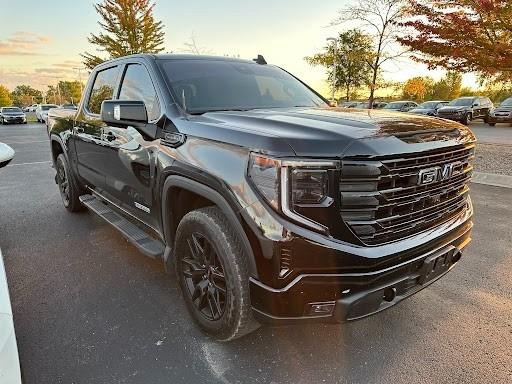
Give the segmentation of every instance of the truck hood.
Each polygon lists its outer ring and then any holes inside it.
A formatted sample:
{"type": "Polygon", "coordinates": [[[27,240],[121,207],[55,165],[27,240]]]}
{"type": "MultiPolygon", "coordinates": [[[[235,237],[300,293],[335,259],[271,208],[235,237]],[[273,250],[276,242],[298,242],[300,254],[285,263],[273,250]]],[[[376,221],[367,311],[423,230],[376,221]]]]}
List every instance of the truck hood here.
{"type": "Polygon", "coordinates": [[[476,140],[468,128],[458,123],[440,119],[409,114],[389,112],[378,110],[364,110],[337,108],[293,108],[291,109],[274,109],[233,112],[212,112],[193,117],[192,121],[208,128],[201,131],[211,139],[236,144],[256,150],[283,155],[310,157],[334,158],[353,155],[376,155],[415,152],[444,147],[476,140]],[[290,148],[293,152],[287,154],[290,148]]]}

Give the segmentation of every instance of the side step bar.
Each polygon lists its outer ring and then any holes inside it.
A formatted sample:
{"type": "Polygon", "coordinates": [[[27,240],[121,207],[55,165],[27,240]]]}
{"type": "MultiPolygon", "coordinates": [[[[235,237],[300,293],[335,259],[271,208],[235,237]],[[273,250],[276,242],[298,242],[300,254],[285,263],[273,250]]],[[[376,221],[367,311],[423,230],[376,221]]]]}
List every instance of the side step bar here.
{"type": "Polygon", "coordinates": [[[150,236],[137,226],[113,210],[105,203],[98,198],[91,195],[83,195],[79,197],[80,202],[91,211],[98,215],[118,230],[120,231],[123,236],[140,250],[144,254],[152,258],[162,258],[164,253],[165,247],[164,243],[150,236]]]}

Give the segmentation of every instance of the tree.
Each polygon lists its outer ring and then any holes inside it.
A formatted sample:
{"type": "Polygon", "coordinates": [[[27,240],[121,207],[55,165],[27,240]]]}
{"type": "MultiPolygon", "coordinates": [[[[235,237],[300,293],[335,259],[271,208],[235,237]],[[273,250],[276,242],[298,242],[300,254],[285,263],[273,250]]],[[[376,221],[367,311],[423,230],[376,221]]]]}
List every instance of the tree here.
{"type": "Polygon", "coordinates": [[[397,52],[389,47],[395,42],[401,28],[400,24],[404,0],[357,0],[354,4],[345,9],[340,10],[340,17],[332,23],[339,24],[356,20],[360,21],[367,28],[372,31],[372,35],[374,43],[374,53],[368,63],[372,71],[372,77],[369,85],[370,89],[369,105],[373,106],[374,97],[380,72],[384,63],[390,60],[396,59],[406,53],[406,51],[397,52]]]}
{"type": "Polygon", "coordinates": [[[409,0],[403,10],[403,15],[408,18],[401,25],[411,29],[411,33],[398,38],[403,45],[419,53],[412,58],[427,65],[431,68],[442,67],[452,71],[471,72],[479,72],[482,76],[499,80],[505,80],[512,79],[512,1],[486,0],[409,0]]]}
{"type": "Polygon", "coordinates": [[[335,84],[335,90],[342,88],[347,102],[350,98],[350,95],[356,91],[360,87],[369,83],[370,75],[370,68],[367,63],[372,54],[372,47],[371,38],[367,35],[358,30],[354,29],[339,34],[336,44],[329,44],[323,51],[305,59],[310,65],[318,65],[326,67],[329,84],[335,84]],[[336,81],[334,81],[334,73],[336,73],[336,81]]]}
{"type": "Polygon", "coordinates": [[[79,81],[59,81],[59,91],[64,102],[74,103],[76,104],[80,101],[81,97],[81,91],[83,87],[79,81]]]}
{"type": "MultiPolygon", "coordinates": [[[[137,53],[157,53],[165,50],[162,46],[164,39],[163,25],[161,21],[156,22],[153,16],[154,3],[150,3],[150,0],[103,0],[103,2],[94,6],[102,20],[98,23],[106,33],[91,34],[88,40],[91,44],[98,46],[98,50],[107,53],[110,59],[137,53]]],[[[87,52],[82,54],[85,66],[91,69],[106,60],[95,55],[87,52]]]]}
{"type": "Polygon", "coordinates": [[[451,100],[456,98],[460,96],[461,92],[462,84],[462,76],[460,73],[452,72],[448,72],[445,77],[440,80],[433,85],[430,97],[431,99],[446,100],[451,100]]]}
{"type": "Polygon", "coordinates": [[[42,94],[40,90],[35,89],[28,85],[19,85],[12,91],[11,95],[13,100],[13,105],[20,107],[30,105],[34,103],[42,101],[42,94]]]}
{"type": "Polygon", "coordinates": [[[403,87],[403,98],[407,99],[411,99],[419,101],[423,101],[426,97],[430,87],[432,86],[432,82],[430,78],[419,77],[415,77],[406,81],[403,87]]]}
{"type": "Polygon", "coordinates": [[[199,45],[196,37],[193,33],[188,40],[190,41],[185,42],[184,45],[183,51],[189,53],[197,55],[201,55],[212,54],[211,50],[203,46],[199,45]]]}
{"type": "Polygon", "coordinates": [[[0,107],[11,106],[12,104],[12,100],[10,92],[5,86],[1,85],[0,86],[0,107]]]}

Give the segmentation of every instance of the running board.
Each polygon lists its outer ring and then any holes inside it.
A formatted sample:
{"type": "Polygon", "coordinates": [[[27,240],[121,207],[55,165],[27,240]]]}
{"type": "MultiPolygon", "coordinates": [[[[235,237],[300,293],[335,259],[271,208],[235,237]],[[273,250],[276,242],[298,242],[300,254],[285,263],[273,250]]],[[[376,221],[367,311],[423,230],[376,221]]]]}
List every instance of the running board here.
{"type": "Polygon", "coordinates": [[[113,210],[105,203],[98,198],[91,195],[83,195],[79,197],[80,202],[91,211],[97,214],[115,228],[120,231],[123,236],[134,245],[143,253],[148,256],[155,259],[163,257],[165,246],[162,242],[153,238],[137,226],[113,210]]]}

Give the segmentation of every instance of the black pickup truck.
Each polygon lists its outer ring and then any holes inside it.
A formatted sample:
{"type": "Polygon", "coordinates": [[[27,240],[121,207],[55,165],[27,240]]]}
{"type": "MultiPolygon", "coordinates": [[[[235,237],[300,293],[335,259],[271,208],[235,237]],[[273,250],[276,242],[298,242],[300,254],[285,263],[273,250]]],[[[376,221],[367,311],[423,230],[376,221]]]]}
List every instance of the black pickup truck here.
{"type": "Polygon", "coordinates": [[[332,108],[324,98],[285,70],[267,64],[261,56],[253,61],[228,58],[184,55],[133,55],[104,63],[93,70],[77,112],[55,109],[49,114],[49,133],[56,177],[64,205],[70,212],[86,207],[114,226],[144,254],[162,259],[168,271],[174,270],[193,320],[208,334],[219,340],[230,340],[256,329],[260,323],[290,323],[308,321],[341,322],[363,318],[392,306],[443,276],[460,260],[464,248],[470,243],[473,211],[468,192],[476,139],[467,127],[449,120],[390,112],[332,108]]]}

